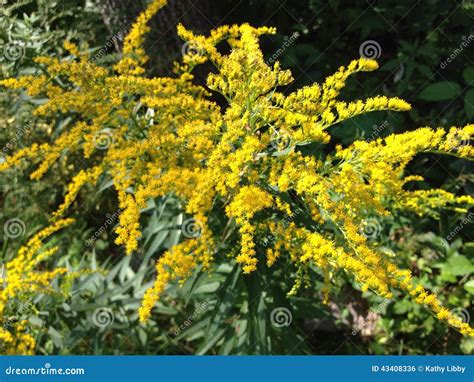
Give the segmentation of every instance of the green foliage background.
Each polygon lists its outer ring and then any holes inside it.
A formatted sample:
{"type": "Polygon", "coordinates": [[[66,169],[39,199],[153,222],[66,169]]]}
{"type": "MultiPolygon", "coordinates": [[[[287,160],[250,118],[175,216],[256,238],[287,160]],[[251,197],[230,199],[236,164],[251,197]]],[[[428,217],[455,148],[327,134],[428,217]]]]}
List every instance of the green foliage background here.
{"type": "MultiPolygon", "coordinates": [[[[78,223],[55,238],[66,248],[49,266],[68,266],[72,270],[89,268],[102,271],[82,277],[70,285],[56,285],[70,296],[39,297],[28,303],[17,301],[17,318],[26,318],[36,325],[37,354],[466,354],[473,353],[474,343],[436,321],[432,315],[401,295],[388,303],[370,294],[362,294],[350,279],[339,276],[332,291],[330,308],[322,304],[318,274],[314,271],[314,288],[288,300],[285,296],[292,284],[292,268],[283,262],[271,269],[261,268],[256,275],[244,276],[231,261],[224,259],[212,275],[199,271],[182,288],[172,284],[149,323],[139,326],[136,313],[142,296],[153,278],[154,262],[165,249],[178,242],[183,215],[173,198],[152,200],[142,214],[144,231],[139,252],[127,258],[112,241],[117,202],[109,183],[98,188],[83,191],[71,210],[78,223]],[[276,307],[288,309],[292,315],[291,325],[282,327],[272,326],[271,313],[276,307]],[[366,330],[358,328],[357,322],[367,322],[371,310],[378,326],[365,325],[366,330]],[[86,241],[104,225],[99,238],[87,246],[86,241]],[[107,326],[98,321],[97,311],[108,315],[107,326]]],[[[468,1],[371,1],[267,0],[221,1],[217,4],[201,0],[194,3],[175,1],[157,17],[147,44],[150,55],[149,70],[153,74],[168,73],[171,62],[181,54],[181,43],[176,39],[174,26],[180,21],[200,32],[206,32],[220,23],[243,23],[276,26],[279,34],[264,39],[264,49],[270,58],[297,31],[300,35],[278,58],[284,66],[292,70],[298,86],[318,81],[359,55],[359,48],[364,41],[374,40],[381,46],[380,71],[352,79],[344,94],[348,100],[382,93],[403,98],[412,103],[414,109],[408,113],[376,113],[356,118],[333,129],[333,140],[328,150],[341,143],[408,130],[421,126],[461,126],[472,121],[474,114],[474,38],[473,34],[474,4],[468,1]],[[450,63],[445,62],[454,52],[458,52],[450,63]]],[[[31,58],[40,55],[65,56],[61,43],[69,38],[95,53],[106,47],[108,53],[99,59],[109,66],[120,53],[120,43],[109,44],[113,36],[121,37],[134,17],[145,5],[145,1],[28,0],[7,3],[0,11],[0,42],[4,45],[13,41],[24,49],[21,58],[13,61],[0,54],[1,78],[28,73],[37,69],[31,58]]],[[[474,317],[469,303],[474,292],[472,222],[461,215],[442,213],[439,219],[402,216],[396,221],[384,221],[378,240],[447,304],[474,317]],[[450,233],[460,223],[463,229],[448,240],[450,233]]],[[[16,216],[26,222],[27,232],[20,238],[9,241],[0,234],[1,262],[11,259],[28,236],[46,224],[51,212],[60,204],[69,168],[60,166],[39,182],[29,182],[27,173],[18,171],[13,178],[0,174],[0,223],[16,216]]],[[[68,116],[55,126],[47,127],[47,121],[31,121],[31,105],[26,94],[0,94],[0,147],[13,142],[15,147],[3,154],[35,141],[53,138],[68,125],[68,116]],[[40,128],[24,129],[31,124],[40,128]]],[[[426,176],[426,187],[439,186],[458,193],[472,194],[472,170],[467,161],[424,154],[411,163],[410,172],[426,176]]]]}

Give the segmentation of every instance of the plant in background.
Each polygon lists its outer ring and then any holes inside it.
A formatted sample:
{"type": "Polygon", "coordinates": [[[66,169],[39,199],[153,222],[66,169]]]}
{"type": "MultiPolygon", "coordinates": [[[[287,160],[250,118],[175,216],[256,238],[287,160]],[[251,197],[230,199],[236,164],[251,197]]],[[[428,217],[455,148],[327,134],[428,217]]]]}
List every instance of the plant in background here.
{"type": "Polygon", "coordinates": [[[47,101],[36,108],[35,115],[52,121],[66,112],[71,115],[71,126],[51,143],[36,143],[9,156],[0,166],[2,172],[30,162],[38,166],[30,175],[33,180],[41,179],[49,170],[67,164],[75,173],[68,186],[64,201],[51,218],[53,226],[68,209],[84,185],[111,178],[118,197],[121,212],[116,241],[130,254],[138,248],[141,212],[150,199],[171,195],[177,198],[189,217],[182,225],[184,241],[171,247],[156,262],[157,277],[153,286],[146,291],[139,313],[141,322],[149,319],[153,308],[168,284],[175,279],[183,284],[198,267],[208,270],[216,264],[235,259],[245,274],[262,272],[263,262],[270,267],[283,258],[289,259],[297,274],[288,295],[296,295],[301,287],[310,288],[310,274],[316,265],[324,280],[322,291],[324,302],[330,302],[331,282],[339,273],[346,273],[355,279],[364,291],[370,290],[385,298],[392,298],[394,289],[407,294],[419,305],[426,305],[438,318],[467,335],[474,335],[473,329],[441,305],[437,297],[415,281],[409,270],[399,269],[393,256],[377,244],[377,221],[409,212],[419,215],[436,215],[441,208],[464,212],[474,203],[470,196],[457,196],[443,189],[407,190],[406,183],[424,180],[419,176],[404,176],[404,170],[416,154],[426,152],[445,153],[468,159],[474,156],[469,140],[474,134],[474,124],[448,130],[424,128],[371,141],[356,141],[346,147],[337,146],[329,155],[323,149],[330,141],[329,127],[358,115],[379,110],[406,111],[411,105],[400,99],[381,96],[349,102],[338,100],[339,94],[350,75],[379,68],[376,61],[361,58],[340,69],[322,83],[304,87],[287,95],[278,90],[292,82],[291,73],[276,63],[271,67],[266,64],[259,46],[260,35],[276,33],[273,28],[253,28],[247,24],[218,27],[207,37],[194,34],[179,25],[178,34],[194,49],[187,49],[182,62],[175,65],[175,77],[145,78],[143,67],[147,60],[143,47],[148,21],[166,2],[155,0],[138,18],[125,40],[124,55],[111,71],[90,62],[77,46],[69,42],[64,44],[72,57],[65,61],[41,56],[35,61],[45,67],[42,74],[2,80],[0,84],[11,89],[26,89],[30,97],[46,96],[47,101]],[[215,69],[207,78],[207,88],[194,84],[192,72],[196,66],[210,61],[215,69]],[[70,158],[81,152],[88,165],[80,170],[70,158]],[[230,44],[231,52],[223,55],[217,47],[222,41],[230,44]],[[219,106],[210,96],[217,93],[226,100],[226,106],[219,106]]]}

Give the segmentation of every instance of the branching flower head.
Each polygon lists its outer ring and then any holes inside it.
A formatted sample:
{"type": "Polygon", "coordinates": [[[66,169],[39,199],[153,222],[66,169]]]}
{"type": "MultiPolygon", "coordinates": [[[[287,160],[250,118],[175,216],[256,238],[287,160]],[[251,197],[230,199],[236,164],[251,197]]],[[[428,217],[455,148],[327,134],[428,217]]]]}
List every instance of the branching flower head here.
{"type": "MultiPolygon", "coordinates": [[[[342,271],[355,278],[362,288],[390,299],[396,289],[410,294],[416,302],[428,306],[439,318],[465,334],[474,335],[473,329],[443,308],[437,298],[415,282],[409,271],[399,269],[390,257],[379,251],[360,229],[368,218],[383,217],[408,210],[423,216],[439,208],[454,208],[462,212],[474,203],[472,197],[455,195],[443,190],[409,191],[404,188],[406,182],[423,179],[401,176],[414,155],[424,152],[444,152],[472,160],[472,146],[452,143],[469,141],[474,133],[473,125],[449,130],[424,128],[369,142],[357,141],[347,147],[338,147],[331,155],[303,155],[301,148],[316,141],[323,146],[330,141],[329,127],[358,115],[379,110],[406,111],[411,106],[401,99],[382,96],[348,102],[338,99],[350,75],[378,69],[377,61],[360,58],[339,69],[322,83],[304,87],[289,94],[283,92],[282,87],[292,83],[292,74],[275,63],[272,67],[266,63],[259,42],[260,35],[276,33],[273,28],[255,28],[247,24],[218,27],[207,36],[197,35],[180,25],[177,33],[197,49],[187,49],[181,63],[175,64],[175,77],[143,78],[146,57],[143,47],[144,34],[149,30],[147,23],[165,1],[154,0],[138,18],[125,40],[124,55],[111,72],[91,62],[71,44],[64,45],[76,58],[71,61],[40,57],[36,62],[44,66],[47,74],[6,80],[0,83],[7,88],[26,88],[30,96],[45,95],[49,101],[35,109],[37,115],[52,118],[66,112],[73,116],[74,123],[51,143],[34,144],[10,156],[0,167],[4,171],[28,161],[39,163],[31,178],[39,179],[64,156],[72,158],[75,152],[88,158],[90,167],[76,172],[68,187],[64,202],[53,217],[53,221],[65,213],[83,185],[107,177],[111,178],[117,193],[121,211],[116,243],[124,246],[127,253],[136,251],[140,235],[140,213],[149,199],[171,194],[180,199],[187,213],[200,223],[200,236],[187,238],[158,258],[156,282],[146,293],[139,314],[142,321],[147,320],[156,302],[170,281],[177,279],[183,283],[200,264],[208,269],[220,254],[233,256],[245,273],[258,272],[259,266],[271,266],[283,256],[288,257],[298,270],[306,270],[311,263],[318,266],[324,275],[324,301],[329,300],[331,275],[342,271]],[[193,68],[206,62],[214,67],[205,87],[193,84],[193,68]],[[105,129],[113,137],[108,144],[97,147],[95,137],[105,129]],[[289,224],[282,217],[291,216],[302,208],[307,219],[296,219],[289,224]],[[224,108],[212,100],[212,93],[218,93],[228,102],[224,108]],[[271,234],[274,238],[270,246],[261,247],[259,238],[271,234]],[[221,53],[217,46],[226,41],[231,48],[228,54],[221,53]],[[228,222],[225,229],[218,222],[217,216],[225,216],[228,222]],[[275,136],[285,138],[286,145],[275,144],[275,136]]],[[[301,271],[290,294],[294,294],[302,284],[301,271]]]]}

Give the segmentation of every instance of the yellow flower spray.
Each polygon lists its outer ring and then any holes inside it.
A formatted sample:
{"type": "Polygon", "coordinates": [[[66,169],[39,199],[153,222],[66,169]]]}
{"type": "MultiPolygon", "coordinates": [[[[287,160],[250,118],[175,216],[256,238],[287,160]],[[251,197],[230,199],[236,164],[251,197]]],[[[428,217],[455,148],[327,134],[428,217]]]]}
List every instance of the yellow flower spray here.
{"type": "Polygon", "coordinates": [[[299,276],[289,294],[294,294],[302,284],[303,270],[311,263],[321,268],[325,278],[324,299],[329,300],[331,274],[338,271],[350,274],[360,283],[362,290],[370,290],[389,299],[396,288],[412,296],[417,303],[426,305],[441,320],[467,335],[474,335],[474,330],[443,307],[435,296],[414,282],[409,271],[399,269],[387,255],[379,251],[360,231],[366,219],[376,216],[382,217],[408,210],[420,215],[432,213],[436,208],[452,208],[464,212],[474,201],[470,196],[456,196],[444,190],[409,191],[404,188],[405,182],[423,179],[400,175],[414,156],[423,152],[440,152],[473,159],[473,146],[462,144],[474,136],[474,124],[449,130],[424,128],[369,142],[357,141],[347,147],[339,147],[322,161],[301,153],[301,146],[314,142],[324,145],[330,141],[329,127],[360,114],[381,110],[406,111],[411,106],[401,99],[382,96],[349,102],[337,99],[349,76],[379,68],[376,61],[361,58],[353,61],[319,84],[304,87],[287,95],[278,89],[292,82],[292,74],[278,65],[267,66],[259,45],[259,35],[276,33],[273,28],[254,28],[247,24],[219,27],[206,36],[196,35],[179,25],[178,34],[194,48],[186,52],[181,63],[176,63],[173,77],[143,78],[146,57],[143,46],[148,21],[166,2],[154,0],[137,19],[125,41],[123,58],[109,71],[91,62],[69,42],[64,46],[76,59],[63,60],[41,57],[35,61],[45,67],[46,75],[3,80],[0,85],[13,89],[26,88],[29,94],[46,96],[49,101],[35,109],[37,115],[55,118],[58,112],[73,113],[77,122],[52,143],[34,144],[15,153],[0,165],[1,172],[28,161],[38,162],[38,168],[30,176],[37,180],[63,156],[77,151],[90,160],[90,168],[78,171],[68,187],[65,201],[54,216],[52,225],[64,213],[86,181],[94,182],[103,174],[112,177],[122,211],[116,241],[130,253],[138,249],[140,210],[145,207],[148,199],[173,194],[181,200],[186,212],[200,225],[200,236],[185,240],[162,255],[156,265],[158,275],[154,284],[145,294],[139,313],[141,322],[148,319],[156,302],[169,282],[176,279],[184,282],[199,265],[209,268],[220,250],[220,241],[232,235],[239,238],[241,244],[231,253],[246,273],[257,272],[261,258],[270,266],[283,256],[288,256],[297,268],[299,276]],[[207,77],[207,88],[193,84],[193,68],[208,61],[216,69],[207,77]],[[297,220],[285,225],[280,216],[293,214],[301,205],[312,224],[305,224],[297,220]],[[265,253],[259,250],[259,238],[271,233],[275,239],[265,253]],[[226,228],[213,226],[216,213],[229,219],[226,228]],[[228,103],[222,108],[208,96],[218,92],[228,103]],[[216,46],[225,41],[231,46],[230,54],[221,54],[216,46]],[[97,145],[97,137],[105,135],[109,138],[106,145],[97,145]],[[58,76],[69,81],[57,82],[58,76]]]}
{"type": "Polygon", "coordinates": [[[57,252],[58,247],[43,249],[43,240],[74,221],[70,219],[61,219],[36,234],[23,246],[19,250],[15,258],[6,263],[4,272],[0,276],[0,321],[2,325],[0,329],[0,354],[34,354],[36,343],[33,336],[27,332],[28,325],[26,320],[19,321],[6,315],[8,302],[15,299],[24,303],[33,296],[40,294],[53,294],[54,290],[50,282],[58,276],[66,274],[67,269],[62,267],[49,271],[37,271],[38,265],[52,256],[57,252]]]}

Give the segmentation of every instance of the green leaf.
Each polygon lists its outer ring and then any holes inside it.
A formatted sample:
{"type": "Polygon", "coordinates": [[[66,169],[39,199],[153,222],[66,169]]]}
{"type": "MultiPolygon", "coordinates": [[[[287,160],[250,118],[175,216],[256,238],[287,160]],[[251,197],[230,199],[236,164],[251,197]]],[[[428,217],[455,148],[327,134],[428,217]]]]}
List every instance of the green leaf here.
{"type": "Polygon", "coordinates": [[[399,315],[403,315],[409,311],[411,307],[411,304],[407,301],[404,300],[396,302],[393,306],[393,309],[394,313],[399,315]]]}
{"type": "Polygon", "coordinates": [[[464,354],[471,355],[474,351],[474,338],[470,337],[464,337],[461,341],[460,348],[464,354]]]}
{"type": "Polygon", "coordinates": [[[469,85],[473,85],[474,87],[474,66],[468,66],[463,72],[463,77],[466,82],[469,85]]]}
{"type": "Polygon", "coordinates": [[[470,117],[474,117],[474,88],[468,90],[464,98],[465,104],[465,108],[466,114],[470,117]]]}
{"type": "Polygon", "coordinates": [[[177,315],[178,313],[179,312],[175,309],[171,307],[158,304],[154,307],[154,309],[157,314],[170,315],[177,315]]]}
{"type": "MultiPolygon", "coordinates": [[[[223,323],[229,311],[235,306],[234,302],[238,294],[236,286],[239,280],[240,272],[238,265],[235,265],[233,269],[217,293],[218,298],[209,327],[207,329],[206,338],[206,342],[210,342],[215,336],[215,334],[219,328],[223,327],[223,323]]],[[[221,336],[225,334],[219,332],[221,336]]]]}
{"type": "Polygon", "coordinates": [[[225,336],[224,342],[219,352],[220,355],[230,355],[233,350],[234,349],[236,340],[235,335],[235,331],[233,330],[228,330],[225,335],[225,336]]]}
{"type": "Polygon", "coordinates": [[[455,276],[464,276],[474,272],[474,265],[464,256],[458,255],[460,256],[453,256],[449,258],[447,263],[443,267],[443,271],[451,274],[455,276]]]}
{"type": "Polygon", "coordinates": [[[427,247],[431,248],[435,250],[443,256],[447,256],[450,248],[449,244],[444,238],[437,236],[431,232],[429,232],[424,234],[418,235],[416,238],[419,243],[427,247]]]}
{"type": "Polygon", "coordinates": [[[193,325],[186,329],[177,336],[176,336],[175,340],[178,341],[185,338],[186,340],[190,342],[204,336],[206,327],[209,325],[210,319],[209,317],[195,323],[193,323],[193,325]]]}
{"type": "Polygon", "coordinates": [[[193,273],[192,277],[185,284],[182,288],[182,290],[185,296],[185,305],[187,305],[190,301],[194,294],[195,289],[197,288],[202,276],[205,274],[203,271],[201,266],[199,266],[197,270],[193,273]]]}
{"type": "Polygon", "coordinates": [[[252,349],[249,351],[256,354],[269,354],[270,350],[269,343],[270,339],[267,333],[267,324],[268,316],[266,312],[266,308],[265,299],[266,293],[261,290],[260,280],[254,274],[245,278],[248,294],[248,321],[249,327],[250,341],[254,344],[252,349]]]}
{"type": "Polygon", "coordinates": [[[142,346],[146,346],[147,342],[147,333],[142,327],[138,327],[137,332],[138,330],[138,335],[140,342],[142,346]]]}
{"type": "Polygon", "coordinates": [[[204,342],[201,347],[197,350],[196,355],[203,355],[207,353],[222,337],[225,333],[226,332],[226,328],[224,328],[217,331],[214,336],[211,336],[208,341],[204,342]]]}
{"type": "Polygon", "coordinates": [[[56,329],[52,327],[49,327],[48,332],[55,346],[61,348],[63,345],[62,335],[56,329]]]}
{"type": "Polygon", "coordinates": [[[457,96],[461,93],[461,88],[459,84],[455,82],[449,81],[440,82],[434,83],[426,87],[418,94],[418,98],[427,101],[440,101],[449,100],[457,96]]]}
{"type": "Polygon", "coordinates": [[[474,280],[470,280],[464,285],[464,289],[469,293],[473,295],[474,295],[474,280]]]}
{"type": "Polygon", "coordinates": [[[220,283],[218,282],[210,282],[205,284],[204,284],[195,289],[194,293],[198,294],[201,293],[211,293],[216,291],[219,289],[220,283]]]}

